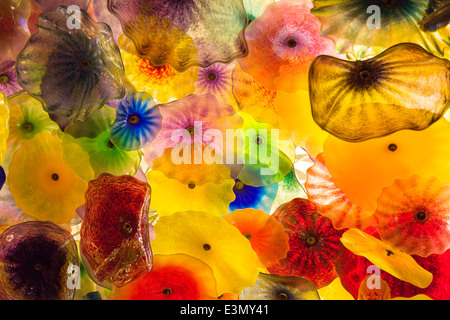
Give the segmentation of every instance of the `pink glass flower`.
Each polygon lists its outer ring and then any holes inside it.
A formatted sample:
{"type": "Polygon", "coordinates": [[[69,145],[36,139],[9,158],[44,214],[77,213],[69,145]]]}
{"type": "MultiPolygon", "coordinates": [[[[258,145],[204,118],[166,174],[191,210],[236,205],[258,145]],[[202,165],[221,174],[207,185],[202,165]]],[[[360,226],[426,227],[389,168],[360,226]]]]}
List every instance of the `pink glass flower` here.
{"type": "Polygon", "coordinates": [[[320,36],[319,32],[320,24],[318,19],[309,12],[313,7],[311,2],[306,0],[282,0],[267,6],[263,14],[249,24],[245,32],[245,36],[249,49],[249,55],[238,60],[243,70],[247,72],[259,83],[271,90],[281,90],[289,92],[294,92],[298,90],[308,90],[308,73],[309,67],[314,58],[323,54],[335,56],[333,42],[320,36]]]}

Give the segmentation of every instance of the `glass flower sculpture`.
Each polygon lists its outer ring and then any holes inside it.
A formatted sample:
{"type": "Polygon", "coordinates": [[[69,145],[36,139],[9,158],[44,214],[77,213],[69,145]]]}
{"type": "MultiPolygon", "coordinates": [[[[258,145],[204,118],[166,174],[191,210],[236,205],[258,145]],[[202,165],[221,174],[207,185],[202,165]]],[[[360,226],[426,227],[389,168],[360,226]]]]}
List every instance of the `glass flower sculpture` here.
{"type": "Polygon", "coordinates": [[[375,227],[370,227],[362,232],[353,231],[353,235],[349,235],[347,244],[351,250],[347,249],[345,245],[341,245],[340,255],[336,265],[336,270],[340,277],[342,284],[347,291],[356,299],[363,280],[369,274],[378,275],[387,282],[390,288],[391,298],[403,297],[408,298],[423,294],[430,298],[438,300],[449,298],[448,284],[449,278],[448,269],[450,265],[450,251],[440,254],[433,254],[425,258],[417,255],[410,256],[400,250],[393,248],[388,244],[379,240],[380,237],[375,227]],[[378,259],[379,270],[374,269],[374,259],[378,259]],[[396,274],[407,281],[403,281],[390,273],[396,274]],[[422,285],[419,287],[410,283],[411,282],[422,285]],[[356,253],[350,251],[354,249],[356,253]]]}
{"type": "Polygon", "coordinates": [[[153,64],[157,66],[169,64],[179,71],[184,71],[194,65],[205,67],[217,62],[228,63],[237,58],[247,54],[247,48],[243,32],[247,24],[247,17],[242,0],[232,0],[228,1],[200,0],[177,1],[165,0],[152,1],[146,0],[109,0],[108,9],[121,20],[123,32],[134,42],[139,56],[148,60],[153,64]]]}
{"type": "Polygon", "coordinates": [[[79,176],[88,177],[87,181],[99,176],[100,174],[105,172],[116,175],[121,175],[126,174],[133,175],[137,173],[141,159],[141,150],[135,150],[128,151],[118,148],[111,140],[111,127],[114,122],[117,110],[107,106],[95,111],[86,121],[73,121],[66,129],[62,138],[62,142],[64,150],[64,157],[69,165],[73,168],[78,168],[75,171],[79,176]],[[80,161],[80,153],[74,157],[76,147],[80,148],[87,154],[88,160],[87,165],[79,165],[80,161]],[[93,170],[92,177],[88,171],[93,170]]]}
{"type": "Polygon", "coordinates": [[[50,222],[42,222],[33,221],[16,224],[0,234],[0,300],[74,300],[76,285],[76,277],[72,277],[72,273],[79,269],[79,263],[77,247],[74,239],[69,232],[50,222]]]}
{"type": "Polygon", "coordinates": [[[249,208],[258,209],[270,214],[271,207],[274,200],[277,195],[278,187],[278,182],[268,186],[255,187],[250,185],[245,184],[241,181],[239,179],[235,179],[235,183],[233,188],[233,192],[235,195],[235,200],[229,204],[229,208],[231,212],[237,209],[244,209],[249,208]]]}
{"type": "Polygon", "coordinates": [[[261,273],[256,279],[256,282],[254,286],[245,288],[239,296],[239,300],[321,300],[318,292],[315,286],[310,280],[300,277],[292,277],[261,273]]]}
{"type": "Polygon", "coordinates": [[[232,74],[232,90],[239,109],[251,115],[258,121],[269,123],[278,127],[278,117],[274,110],[274,100],[279,92],[267,89],[267,88],[255,81],[251,75],[243,71],[239,64],[236,64],[232,74]]]}
{"type": "Polygon", "coordinates": [[[151,194],[151,190],[149,185],[130,176],[114,176],[104,172],[97,179],[90,181],[86,194],[86,212],[80,229],[80,249],[84,263],[92,279],[100,285],[110,288],[114,286],[121,287],[131,282],[152,269],[152,253],[150,245],[148,216],[151,194]]]}
{"type": "Polygon", "coordinates": [[[445,118],[441,118],[425,130],[418,131],[410,130],[400,130],[390,135],[357,143],[347,142],[329,135],[324,144],[323,160],[336,187],[342,190],[351,202],[365,210],[375,211],[377,206],[377,200],[383,189],[392,185],[396,179],[407,179],[415,174],[424,177],[437,177],[444,183],[450,182],[450,173],[448,169],[449,149],[446,143],[450,137],[450,124],[445,118]]]}
{"type": "Polygon", "coordinates": [[[17,75],[19,84],[32,96],[42,102],[44,108],[50,115],[51,119],[58,123],[62,130],[75,119],[85,120],[92,112],[102,107],[108,100],[120,98],[124,95],[124,89],[122,81],[124,70],[119,50],[112,37],[110,29],[106,24],[96,23],[85,10],[80,11],[79,19],[65,7],[61,7],[54,11],[42,14],[39,19],[38,32],[32,35],[23,49],[18,56],[16,62],[17,75]],[[79,29],[71,26],[72,22],[79,25],[79,29]]]}
{"type": "Polygon", "coordinates": [[[88,184],[79,178],[67,165],[63,157],[63,148],[61,144],[61,139],[48,133],[38,133],[34,137],[23,142],[20,148],[15,152],[9,168],[8,180],[11,192],[18,207],[22,209],[25,214],[41,221],[49,221],[59,224],[69,223],[75,215],[75,209],[84,203],[84,194],[88,184]]]}
{"type": "Polygon", "coordinates": [[[20,91],[21,89],[17,81],[17,77],[15,69],[15,62],[11,60],[7,60],[0,64],[0,92],[3,92],[7,97],[15,93],[20,91]]]}
{"type": "Polygon", "coordinates": [[[341,0],[337,1],[323,0],[312,0],[315,6],[311,11],[320,21],[321,25],[320,34],[325,37],[330,38],[335,43],[336,51],[344,53],[349,52],[360,58],[370,54],[377,54],[386,49],[399,43],[407,42],[419,44],[430,52],[442,55],[445,48],[450,46],[448,35],[450,30],[448,26],[435,32],[428,32],[421,30],[420,22],[426,15],[430,0],[409,0],[393,1],[379,0],[367,2],[366,0],[341,0]]]}
{"type": "Polygon", "coordinates": [[[144,147],[144,158],[146,163],[151,167],[154,159],[161,157],[165,149],[180,146],[180,143],[191,144],[197,142],[206,146],[210,145],[214,149],[216,153],[226,156],[227,150],[226,144],[222,143],[226,134],[226,129],[239,129],[242,125],[243,121],[234,108],[219,101],[214,94],[208,93],[201,95],[188,95],[184,99],[171,102],[162,105],[158,105],[162,118],[161,129],[156,137],[151,143],[144,147]]]}
{"type": "Polygon", "coordinates": [[[125,75],[128,81],[133,85],[136,90],[148,93],[160,103],[166,103],[170,100],[175,99],[183,99],[186,95],[193,94],[195,89],[194,85],[198,78],[198,67],[192,67],[182,72],[177,71],[174,67],[168,64],[157,66],[150,61],[139,56],[133,42],[124,35],[118,37],[118,42],[125,69],[125,75]]]}
{"type": "Polygon", "coordinates": [[[223,219],[205,212],[179,212],[169,216],[161,217],[155,226],[156,239],[151,243],[154,254],[170,254],[181,253],[190,255],[205,262],[212,270],[217,284],[217,291],[218,295],[225,293],[239,294],[244,288],[253,285],[258,274],[259,261],[248,240],[234,227],[223,219]]]}
{"type": "Polygon", "coordinates": [[[322,56],[315,59],[310,68],[310,97],[312,113],[315,122],[324,130],[346,141],[357,142],[384,136],[403,129],[422,130],[426,128],[441,117],[450,106],[450,92],[448,84],[448,74],[450,67],[450,61],[436,57],[415,44],[400,44],[390,48],[373,58],[360,61],[346,61],[332,57],[322,56]],[[371,125],[366,125],[369,120],[371,125]]]}
{"type": "Polygon", "coordinates": [[[374,214],[379,222],[377,229],[382,240],[410,255],[415,254],[426,257],[433,253],[441,254],[450,248],[450,231],[448,227],[450,223],[450,184],[444,184],[436,178],[423,178],[416,175],[404,180],[395,180],[393,185],[384,189],[377,201],[377,209],[374,214]]]}
{"type": "Polygon", "coordinates": [[[216,63],[208,67],[199,69],[198,74],[198,78],[194,85],[195,90],[194,94],[203,94],[210,93],[215,94],[220,101],[224,103],[232,106],[238,111],[237,103],[232,91],[232,76],[236,63],[233,62],[228,64],[216,63]]]}
{"type": "Polygon", "coordinates": [[[154,140],[160,129],[162,118],[159,109],[155,104],[151,96],[145,93],[132,91],[126,94],[125,98],[121,99],[116,110],[116,117],[110,128],[110,137],[115,146],[123,150],[137,150],[154,140]]]}
{"type": "Polygon", "coordinates": [[[282,0],[267,6],[262,15],[250,23],[245,32],[245,38],[248,44],[249,55],[237,60],[244,71],[248,73],[259,83],[270,90],[292,92],[308,89],[308,70],[313,59],[321,54],[335,55],[333,41],[321,37],[318,32],[320,25],[319,20],[309,12],[313,6],[309,0],[282,0]]]}
{"type": "Polygon", "coordinates": [[[153,256],[153,267],[151,272],[145,274],[138,278],[134,281],[122,287],[114,287],[110,296],[110,300],[213,300],[217,299],[216,283],[211,269],[207,264],[196,258],[185,254],[178,254],[162,255],[158,254],[153,256]]]}
{"type": "Polygon", "coordinates": [[[196,144],[189,144],[182,150],[184,159],[190,160],[179,163],[174,161],[177,148],[172,148],[166,149],[163,155],[153,162],[153,169],[148,171],[146,175],[148,181],[152,189],[152,207],[158,212],[158,216],[163,216],[170,215],[184,209],[190,211],[204,211],[217,216],[224,216],[228,211],[229,205],[235,198],[233,191],[234,181],[230,175],[230,169],[222,163],[206,163],[204,153],[205,148],[196,144]],[[185,150],[191,151],[189,156],[186,158],[185,150]],[[178,201],[170,201],[175,197],[178,201]],[[196,159],[200,159],[197,164],[196,159]],[[199,158],[196,157],[200,154],[199,158]]]}
{"type": "Polygon", "coordinates": [[[260,16],[264,11],[267,6],[267,5],[271,4],[275,2],[274,0],[245,0],[243,1],[245,9],[250,20],[253,20],[260,16]]]}
{"type": "Polygon", "coordinates": [[[276,263],[280,260],[285,258],[289,249],[289,236],[285,233],[283,225],[272,216],[260,210],[254,209],[238,209],[226,215],[223,218],[238,229],[244,237],[245,237],[249,240],[263,267],[267,267],[276,263]]]}
{"type": "Polygon", "coordinates": [[[332,221],[333,225],[336,229],[355,228],[365,229],[369,226],[375,225],[376,226],[378,222],[372,211],[365,210],[351,202],[343,191],[336,187],[328,170],[324,162],[322,152],[315,159],[314,165],[307,169],[307,179],[305,183],[305,188],[309,199],[315,202],[320,209],[320,214],[327,217],[332,221]]]}
{"type": "Polygon", "coordinates": [[[339,255],[339,245],[341,236],[344,231],[336,230],[332,225],[331,220],[319,214],[317,206],[311,201],[307,199],[296,198],[278,207],[272,215],[283,225],[289,237],[289,250],[286,258],[267,268],[270,273],[279,275],[288,276],[304,277],[312,281],[318,289],[327,285],[338,276],[334,267],[339,255]]]}

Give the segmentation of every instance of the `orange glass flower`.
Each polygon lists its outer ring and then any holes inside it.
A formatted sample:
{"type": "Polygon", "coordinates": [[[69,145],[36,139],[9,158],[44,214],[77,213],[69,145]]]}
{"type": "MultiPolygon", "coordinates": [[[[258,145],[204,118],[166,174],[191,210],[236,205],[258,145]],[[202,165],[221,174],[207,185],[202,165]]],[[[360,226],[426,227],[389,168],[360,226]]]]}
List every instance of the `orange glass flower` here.
{"type": "Polygon", "coordinates": [[[423,178],[416,175],[404,180],[396,180],[392,186],[384,189],[377,201],[377,208],[375,215],[379,221],[377,229],[382,239],[392,245],[408,254],[417,254],[426,257],[433,253],[441,254],[450,248],[450,184],[444,184],[434,177],[430,178],[423,178]]]}
{"type": "Polygon", "coordinates": [[[238,209],[224,216],[223,218],[238,229],[250,242],[253,249],[264,267],[277,263],[280,260],[285,258],[289,249],[289,237],[284,231],[284,226],[272,216],[261,210],[247,208],[249,209],[238,209]]]}
{"type": "Polygon", "coordinates": [[[110,300],[212,300],[217,298],[216,282],[210,267],[200,260],[191,256],[184,254],[161,255],[153,255],[153,267],[151,271],[141,276],[134,281],[122,287],[114,287],[109,297],[110,300]]]}
{"type": "Polygon", "coordinates": [[[450,148],[447,147],[450,140],[450,124],[445,118],[441,118],[428,128],[422,131],[402,130],[387,136],[356,143],[347,142],[329,135],[324,144],[323,158],[335,185],[345,193],[350,201],[365,210],[375,211],[377,206],[376,202],[383,189],[392,185],[395,179],[406,179],[415,174],[424,177],[436,177],[444,183],[450,182],[450,172],[447,161],[450,157],[450,148]]]}

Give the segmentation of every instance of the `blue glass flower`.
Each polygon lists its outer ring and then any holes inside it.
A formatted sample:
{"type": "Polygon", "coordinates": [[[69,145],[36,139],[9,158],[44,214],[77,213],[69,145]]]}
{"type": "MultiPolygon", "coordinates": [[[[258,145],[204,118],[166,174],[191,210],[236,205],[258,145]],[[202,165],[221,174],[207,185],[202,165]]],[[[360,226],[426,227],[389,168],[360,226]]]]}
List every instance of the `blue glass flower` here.
{"type": "Polygon", "coordinates": [[[235,185],[233,191],[236,197],[234,201],[230,203],[229,208],[230,212],[239,209],[252,208],[261,210],[269,214],[271,210],[272,204],[277,194],[278,187],[278,183],[267,186],[256,187],[244,184],[241,180],[235,179],[235,185]]]}
{"type": "Polygon", "coordinates": [[[110,129],[110,139],[118,148],[129,151],[138,149],[154,140],[161,128],[162,116],[152,97],[148,94],[139,92],[129,92],[119,103],[116,113],[116,117],[110,129]]]}

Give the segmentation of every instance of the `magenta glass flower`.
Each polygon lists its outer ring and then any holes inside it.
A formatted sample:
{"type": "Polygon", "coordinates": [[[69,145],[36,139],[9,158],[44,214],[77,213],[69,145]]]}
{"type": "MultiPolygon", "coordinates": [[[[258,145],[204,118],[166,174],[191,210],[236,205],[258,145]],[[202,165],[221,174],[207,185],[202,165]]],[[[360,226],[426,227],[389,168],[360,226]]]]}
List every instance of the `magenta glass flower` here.
{"type": "Polygon", "coordinates": [[[217,62],[228,63],[237,58],[247,55],[247,48],[243,33],[248,21],[242,0],[219,1],[215,0],[186,0],[182,1],[164,0],[108,0],[108,9],[121,20],[123,32],[132,39],[140,56],[158,66],[166,64],[170,64],[179,71],[183,71],[194,65],[205,67],[217,62]]]}
{"type": "Polygon", "coordinates": [[[58,123],[62,130],[74,120],[84,120],[89,117],[92,112],[102,107],[108,100],[120,98],[124,95],[125,90],[122,81],[124,70],[119,49],[112,38],[111,29],[106,24],[94,22],[86,11],[80,10],[80,20],[65,7],[60,7],[57,11],[49,12],[42,14],[39,19],[38,32],[32,35],[16,61],[16,67],[19,84],[32,96],[42,102],[44,108],[49,114],[52,120],[58,123]],[[79,28],[70,29],[78,24],[79,28]]]}

